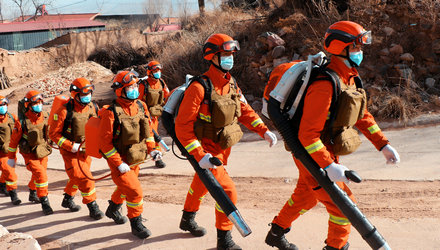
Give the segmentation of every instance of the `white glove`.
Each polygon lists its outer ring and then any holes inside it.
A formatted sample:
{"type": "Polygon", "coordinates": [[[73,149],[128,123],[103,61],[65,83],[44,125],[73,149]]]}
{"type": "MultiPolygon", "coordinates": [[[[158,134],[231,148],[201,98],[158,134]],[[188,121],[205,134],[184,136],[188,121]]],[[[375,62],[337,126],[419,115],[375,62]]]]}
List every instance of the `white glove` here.
{"type": "Polygon", "coordinates": [[[213,157],[210,153],[208,153],[198,162],[200,167],[204,169],[209,169],[211,168],[216,169],[217,167],[210,162],[209,159],[213,157]]]}
{"type": "Polygon", "coordinates": [[[79,143],[74,143],[71,150],[72,153],[77,153],[79,149],[80,145],[79,143]]]}
{"type": "Polygon", "coordinates": [[[7,161],[7,165],[9,165],[11,167],[15,167],[16,162],[15,159],[8,159],[7,161]]]}
{"type": "Polygon", "coordinates": [[[130,171],[130,168],[128,164],[127,166],[127,164],[123,162],[123,163],[118,166],[118,169],[122,174],[130,171]]]}
{"type": "Polygon", "coordinates": [[[327,175],[331,181],[336,182],[344,182],[348,185],[349,181],[345,175],[345,171],[349,170],[348,168],[343,165],[333,162],[325,168],[324,169],[327,173],[327,175]]]}
{"type": "Polygon", "coordinates": [[[399,162],[400,162],[400,157],[398,153],[393,147],[388,144],[387,145],[383,147],[381,151],[386,159],[386,163],[389,164],[395,164],[399,162]]]}
{"type": "Polygon", "coordinates": [[[154,161],[158,161],[162,159],[162,155],[161,151],[157,150],[152,150],[154,151],[150,152],[150,155],[154,161]]]}
{"type": "Polygon", "coordinates": [[[271,147],[277,144],[277,138],[275,134],[270,131],[266,131],[264,135],[264,139],[270,144],[269,147],[271,147]]]}

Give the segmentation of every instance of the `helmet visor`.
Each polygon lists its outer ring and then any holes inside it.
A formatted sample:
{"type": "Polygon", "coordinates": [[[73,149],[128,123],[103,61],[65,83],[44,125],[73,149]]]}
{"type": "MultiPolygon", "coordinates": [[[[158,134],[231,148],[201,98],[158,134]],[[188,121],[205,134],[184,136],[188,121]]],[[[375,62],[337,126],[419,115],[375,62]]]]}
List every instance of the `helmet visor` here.
{"type": "Polygon", "coordinates": [[[9,103],[9,102],[8,98],[4,97],[6,98],[1,98],[0,101],[0,105],[10,104],[9,103]]]}
{"type": "Polygon", "coordinates": [[[240,51],[240,47],[238,41],[234,40],[232,40],[230,41],[224,42],[222,45],[222,50],[226,52],[240,51]]]}
{"type": "Polygon", "coordinates": [[[92,83],[91,85],[87,85],[83,87],[79,90],[79,94],[80,93],[84,95],[86,95],[93,92],[95,89],[94,85],[92,83]]]}
{"type": "Polygon", "coordinates": [[[372,38],[371,31],[366,31],[358,35],[358,36],[355,41],[356,44],[365,45],[370,45],[372,41],[372,38]]]}
{"type": "Polygon", "coordinates": [[[36,103],[40,101],[43,101],[43,96],[40,94],[38,94],[33,96],[28,100],[32,103],[36,103]]]}

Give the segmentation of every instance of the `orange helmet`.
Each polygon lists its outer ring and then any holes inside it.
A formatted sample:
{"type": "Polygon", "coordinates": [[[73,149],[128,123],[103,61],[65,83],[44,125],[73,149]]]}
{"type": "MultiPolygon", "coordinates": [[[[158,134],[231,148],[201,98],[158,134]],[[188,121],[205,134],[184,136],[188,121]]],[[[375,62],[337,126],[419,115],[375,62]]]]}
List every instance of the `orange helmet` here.
{"type": "Polygon", "coordinates": [[[210,36],[206,41],[203,48],[203,53],[204,59],[208,60],[208,61],[212,60],[213,56],[218,53],[221,52],[235,52],[240,50],[239,43],[231,37],[225,34],[218,33],[210,36]]]}
{"type": "Polygon", "coordinates": [[[117,96],[120,97],[122,94],[122,90],[126,87],[137,83],[139,79],[138,78],[138,73],[135,71],[119,71],[115,76],[113,80],[113,83],[111,87],[113,88],[117,96]]]}
{"type": "Polygon", "coordinates": [[[147,75],[151,75],[152,73],[152,71],[154,71],[158,69],[160,70],[162,69],[162,65],[157,61],[150,61],[147,65],[146,67],[147,71],[147,75]]]}
{"type": "Polygon", "coordinates": [[[4,105],[4,104],[8,105],[9,103],[9,102],[8,98],[4,97],[5,96],[0,95],[0,105],[4,105]]]}
{"type": "Polygon", "coordinates": [[[360,25],[354,22],[348,21],[340,21],[331,25],[326,31],[324,45],[324,49],[331,54],[340,55],[345,48],[351,44],[355,45],[362,44],[371,44],[372,37],[371,36],[371,31],[367,31],[360,25]]]}
{"type": "Polygon", "coordinates": [[[80,93],[86,95],[93,92],[95,88],[93,84],[92,84],[85,78],[76,78],[72,83],[69,90],[72,98],[75,98],[78,93],[80,93]]]}
{"type": "Polygon", "coordinates": [[[42,102],[43,101],[43,97],[41,93],[39,91],[35,90],[32,90],[26,93],[24,100],[26,102],[24,103],[26,108],[27,108],[34,103],[36,103],[40,101],[42,102]]]}

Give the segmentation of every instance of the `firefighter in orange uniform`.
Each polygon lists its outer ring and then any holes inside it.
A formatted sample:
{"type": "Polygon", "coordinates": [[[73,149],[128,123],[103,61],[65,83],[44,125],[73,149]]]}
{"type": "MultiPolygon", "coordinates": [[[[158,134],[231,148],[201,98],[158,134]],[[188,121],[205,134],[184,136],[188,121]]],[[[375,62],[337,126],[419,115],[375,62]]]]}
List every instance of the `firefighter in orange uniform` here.
{"type": "Polygon", "coordinates": [[[50,146],[47,142],[47,131],[48,113],[42,110],[43,104],[43,98],[40,92],[35,90],[31,90],[25,95],[24,102],[24,119],[18,123],[13,132],[8,151],[8,165],[15,168],[17,145],[24,159],[27,169],[32,172],[32,176],[28,186],[30,190],[29,200],[36,203],[41,203],[43,213],[46,215],[52,214],[53,212],[48,199],[48,183],[47,170],[48,156],[52,151],[50,146]],[[34,196],[36,192],[37,197],[34,196]]]}
{"type": "MultiPolygon", "coordinates": [[[[151,61],[146,65],[147,73],[147,79],[139,82],[139,90],[140,94],[139,99],[145,102],[149,108],[149,112],[151,116],[152,128],[158,133],[159,118],[162,114],[165,101],[169,97],[170,92],[165,82],[161,77],[162,66],[159,62],[155,61],[151,61]]],[[[155,166],[158,168],[163,168],[167,165],[161,160],[155,161],[155,166]]],[[[156,142],[155,149],[160,150],[159,142],[156,142]]]]}
{"type": "Polygon", "coordinates": [[[16,116],[8,111],[8,107],[9,101],[6,97],[0,95],[0,143],[1,147],[0,154],[0,169],[2,172],[0,179],[1,181],[1,188],[5,195],[11,196],[11,203],[18,206],[21,202],[17,195],[17,176],[15,172],[15,167],[7,165],[8,159],[8,148],[12,133],[13,129],[17,126],[19,122],[16,116]]]}
{"type": "Polygon", "coordinates": [[[132,71],[121,71],[114,77],[112,86],[118,98],[110,105],[103,108],[100,112],[101,121],[99,129],[100,149],[106,158],[111,171],[112,178],[117,187],[112,196],[105,214],[109,218],[113,219],[116,224],[124,224],[127,220],[119,211],[125,199],[127,207],[127,215],[130,220],[132,233],[140,238],[148,238],[152,233],[142,224],[143,200],[143,194],[140,182],[138,179],[139,168],[139,164],[146,159],[148,151],[153,160],[160,160],[162,156],[161,152],[154,149],[154,139],[151,129],[149,118],[149,114],[146,104],[137,99],[139,96],[137,73],[132,71]]]}
{"type": "MultiPolygon", "coordinates": [[[[343,152],[336,139],[332,145],[327,134],[335,127],[329,127],[328,116],[332,115],[330,109],[332,101],[333,89],[332,83],[328,79],[320,79],[319,75],[316,80],[309,87],[305,96],[303,112],[299,126],[298,137],[301,143],[316,163],[326,171],[329,179],[337,184],[354,201],[354,197],[347,185],[348,181],[344,172],[349,169],[339,163],[338,155],[352,153],[348,151],[343,152]]],[[[294,192],[279,213],[272,222],[272,226],[265,240],[268,245],[284,249],[299,249],[293,244],[288,242],[284,235],[288,232],[293,221],[312,208],[319,202],[324,204],[329,214],[328,233],[324,250],[349,249],[348,239],[351,226],[350,222],[338,208],[300,161],[294,158],[295,163],[299,170],[299,177],[294,192]]],[[[371,33],[358,24],[350,21],[339,21],[330,26],[325,34],[324,49],[332,55],[328,69],[336,73],[341,90],[358,90],[365,95],[363,89],[356,88],[360,80],[356,69],[362,61],[362,45],[371,43],[371,33]]],[[[345,119],[353,115],[347,112],[339,112],[340,108],[347,109],[348,105],[339,104],[333,125],[337,124],[345,128],[355,126],[373,143],[375,147],[383,153],[388,163],[394,164],[400,161],[399,155],[395,149],[389,145],[388,141],[367,109],[360,106],[353,112],[355,119],[345,119]],[[345,122],[352,120],[351,124],[345,122]]],[[[345,140],[347,144],[357,143],[358,142],[345,140]]]]}
{"type": "Polygon", "coordinates": [[[84,150],[79,149],[82,142],[83,143],[85,136],[85,125],[89,118],[97,115],[98,108],[96,104],[91,101],[94,85],[84,78],[77,78],[72,83],[70,87],[71,98],[66,104],[56,108],[49,122],[49,136],[52,141],[57,143],[65,164],[65,169],[69,179],[64,191],[64,197],[62,201],[62,207],[67,208],[72,212],[80,211],[81,206],[75,204],[74,197],[78,189],[79,189],[83,198],[82,202],[88,206],[90,217],[96,220],[101,219],[104,215],[96,202],[96,197],[95,182],[86,176],[93,176],[90,171],[91,157],[85,154],[84,150]],[[83,173],[84,170],[86,177],[83,173]]]}
{"type": "MultiPolygon", "coordinates": [[[[239,43],[226,34],[212,34],[206,42],[203,49],[204,59],[210,61],[211,65],[209,69],[202,77],[207,84],[211,84],[211,90],[210,102],[206,101],[205,91],[199,80],[193,82],[188,88],[181,103],[175,124],[176,134],[179,140],[189,153],[195,157],[201,167],[211,171],[234,204],[237,200],[237,195],[234,183],[228,174],[225,168],[232,146],[240,140],[242,133],[238,122],[244,124],[247,128],[256,133],[269,142],[271,146],[277,142],[276,136],[265,126],[263,122],[246,101],[229,71],[233,66],[233,52],[239,51],[239,43]],[[225,165],[216,167],[208,161],[213,156],[219,158],[225,165]]],[[[202,200],[207,190],[196,173],[193,179],[185,203],[180,228],[198,237],[204,235],[207,231],[202,227],[198,226],[194,219],[196,211],[198,211],[202,200]]],[[[233,225],[217,203],[215,207],[217,235],[217,249],[242,249],[232,240],[231,231],[233,225]]]]}

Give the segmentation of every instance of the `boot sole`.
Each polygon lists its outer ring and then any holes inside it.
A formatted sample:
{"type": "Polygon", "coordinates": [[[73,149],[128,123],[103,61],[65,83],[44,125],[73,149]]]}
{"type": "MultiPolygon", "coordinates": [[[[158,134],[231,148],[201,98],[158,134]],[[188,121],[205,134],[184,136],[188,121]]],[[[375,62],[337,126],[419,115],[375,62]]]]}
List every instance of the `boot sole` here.
{"type": "Polygon", "coordinates": [[[14,200],[16,201],[12,201],[13,206],[14,205],[18,205],[21,204],[21,200],[14,200]]]}
{"type": "Polygon", "coordinates": [[[113,217],[108,215],[106,211],[105,216],[111,219],[117,224],[124,224],[128,221],[125,217],[121,217],[124,219],[120,220],[117,220],[113,217]]]}

